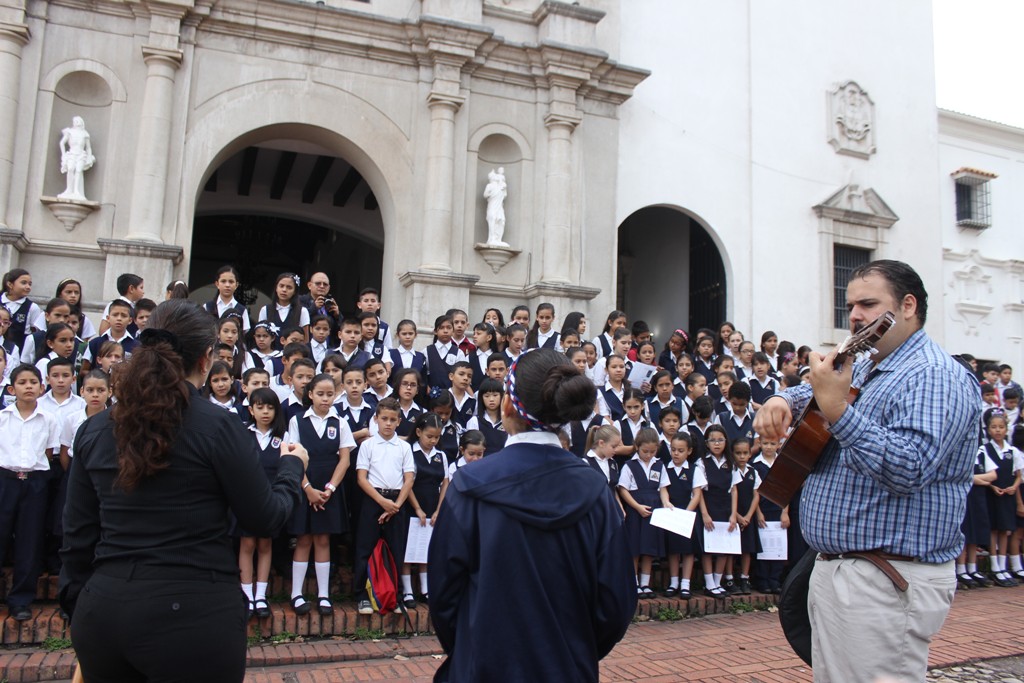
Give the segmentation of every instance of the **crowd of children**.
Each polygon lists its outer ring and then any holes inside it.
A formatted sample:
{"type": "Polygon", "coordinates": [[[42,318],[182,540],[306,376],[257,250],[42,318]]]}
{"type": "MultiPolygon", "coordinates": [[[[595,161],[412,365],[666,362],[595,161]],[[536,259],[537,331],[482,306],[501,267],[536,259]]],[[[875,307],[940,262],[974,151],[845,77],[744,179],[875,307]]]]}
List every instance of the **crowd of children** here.
{"type": "MultiPolygon", "coordinates": [[[[571,311],[559,328],[552,305],[514,308],[507,326],[502,311],[492,307],[473,325],[465,311],[452,309],[433,320],[433,343],[417,349],[418,322],[404,319],[393,327],[379,317],[380,295],[374,288],[361,291],[352,315],[334,315],[299,295],[301,279],[291,272],[276,277],[272,301],[254,316],[234,298],[240,277],[227,265],[216,273],[217,297],[202,304],[217,326],[216,358],[202,395],[237,416],[249,431],[268,477],[273,479],[282,442],[300,442],[309,453],[309,466],[302,485],[307,504],[294,512],[285,540],[291,539],[291,603],[297,613],[333,611],[329,585],[339,538],[354,557],[352,590],[362,614],[373,610],[366,595],[367,559],[380,537],[386,540],[401,571],[401,600],[410,608],[430,593],[425,565],[403,565],[409,524],[433,525],[449,482],[462,468],[503,448],[502,407],[507,371],[521,355],[539,347],[562,351],[597,387],[591,416],[561,429],[562,444],[606,477],[621,504],[640,597],[693,595],[693,565],[701,567],[703,592],[711,597],[779,591],[787,563],[807,550],[799,530],[798,499],[785,509],[759,497],[758,488],[773,466],[781,445],[753,433],[753,414],[774,394],[803,380],[809,347],[796,347],[768,330],[757,347],[729,323],[693,334],[676,328],[659,351],[646,324],[613,310],[590,342],[585,315],[571,311]],[[699,520],[688,538],[650,524],[657,508],[688,508],[699,520]],[[772,521],[786,530],[789,560],[758,560],[761,532],[772,521]],[[740,533],[740,555],[704,553],[705,535],[720,525],[740,533]],[[314,601],[302,593],[312,554],[317,591],[314,601]],[[667,585],[651,586],[655,563],[665,569],[667,585]]],[[[156,303],[146,297],[143,279],[130,273],[117,278],[118,295],[94,321],[82,312],[83,287],[74,279],[63,279],[43,307],[31,301],[31,274],[16,268],[3,276],[0,312],[0,396],[0,548],[10,548],[15,581],[6,601],[14,618],[29,618],[36,580],[44,566],[53,572],[60,540],[65,478],[78,426],[117,399],[117,379],[156,303]]],[[[1020,555],[1024,525],[1021,390],[1008,366],[984,365],[980,396],[988,404],[964,527],[967,544],[956,568],[960,586],[1013,585],[1024,579],[1020,555]],[[979,547],[990,555],[991,574],[978,571],[979,547]]],[[[253,615],[268,616],[267,588],[277,539],[257,538],[232,521],[229,532],[238,539],[241,582],[253,615]]],[[[188,298],[188,285],[178,280],[167,285],[166,298],[188,298]]]]}

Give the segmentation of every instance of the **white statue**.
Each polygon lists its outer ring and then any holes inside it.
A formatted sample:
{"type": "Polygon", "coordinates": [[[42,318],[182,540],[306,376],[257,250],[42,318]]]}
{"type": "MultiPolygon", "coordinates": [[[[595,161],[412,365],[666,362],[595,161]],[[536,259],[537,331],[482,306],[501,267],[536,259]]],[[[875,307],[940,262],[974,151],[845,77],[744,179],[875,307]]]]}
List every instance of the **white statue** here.
{"type": "Polygon", "coordinates": [[[509,247],[507,243],[502,240],[505,227],[505,212],[503,206],[504,201],[507,195],[507,185],[503,167],[488,172],[488,182],[484,189],[483,196],[487,200],[486,219],[488,226],[488,235],[486,244],[490,246],[509,247]]]}
{"type": "Polygon", "coordinates": [[[79,116],[74,116],[71,127],[63,129],[59,144],[61,152],[61,172],[67,175],[67,184],[66,189],[57,198],[87,201],[84,191],[84,172],[93,167],[96,160],[92,152],[90,136],[85,127],[84,120],[79,116]]]}

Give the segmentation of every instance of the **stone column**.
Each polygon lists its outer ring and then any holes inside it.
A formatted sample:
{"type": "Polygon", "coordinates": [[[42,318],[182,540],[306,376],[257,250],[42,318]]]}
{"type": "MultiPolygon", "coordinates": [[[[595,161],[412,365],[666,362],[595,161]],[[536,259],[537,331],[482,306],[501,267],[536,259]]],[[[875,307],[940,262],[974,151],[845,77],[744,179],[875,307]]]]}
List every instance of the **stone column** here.
{"type": "Polygon", "coordinates": [[[549,114],[544,121],[548,131],[548,150],[544,223],[542,270],[542,282],[563,284],[571,282],[569,272],[570,262],[572,195],[572,136],[579,119],[557,114],[549,114]]]}
{"type": "Polygon", "coordinates": [[[164,206],[170,149],[170,138],[175,74],[181,62],[182,55],[181,51],[150,47],[143,47],[143,54],[147,69],[147,76],[136,150],[131,199],[128,240],[161,243],[164,206]]]}
{"type": "Polygon", "coordinates": [[[425,182],[425,210],[423,230],[421,270],[440,272],[451,272],[449,244],[451,240],[454,170],[455,116],[463,101],[461,97],[432,92],[428,100],[430,112],[430,133],[425,182]]]}
{"type": "Polygon", "coordinates": [[[11,180],[13,173],[15,140],[17,136],[17,112],[19,101],[21,59],[22,47],[29,41],[29,30],[26,25],[18,23],[0,22],[0,228],[8,227],[6,221],[11,188],[11,180]]]}

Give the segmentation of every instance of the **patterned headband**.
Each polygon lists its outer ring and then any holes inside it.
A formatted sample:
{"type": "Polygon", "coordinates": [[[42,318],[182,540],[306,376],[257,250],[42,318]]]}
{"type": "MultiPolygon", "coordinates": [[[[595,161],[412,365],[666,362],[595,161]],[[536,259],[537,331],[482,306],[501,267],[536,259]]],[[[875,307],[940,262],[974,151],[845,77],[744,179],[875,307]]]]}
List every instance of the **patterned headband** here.
{"type": "Polygon", "coordinates": [[[516,372],[519,360],[517,358],[512,364],[508,372],[505,383],[506,387],[506,393],[519,416],[529,425],[532,431],[553,431],[552,427],[547,425],[529,413],[529,412],[519,397],[516,388],[516,372]]]}
{"type": "Polygon", "coordinates": [[[261,328],[265,329],[272,335],[276,337],[279,336],[279,330],[277,325],[266,321],[260,321],[253,326],[253,331],[261,328]]]}
{"type": "Polygon", "coordinates": [[[796,356],[794,352],[788,352],[782,355],[781,361],[783,364],[792,361],[796,356]]]}
{"type": "Polygon", "coordinates": [[[673,334],[677,335],[683,338],[685,344],[689,342],[689,338],[687,333],[681,329],[675,329],[673,334]]]}

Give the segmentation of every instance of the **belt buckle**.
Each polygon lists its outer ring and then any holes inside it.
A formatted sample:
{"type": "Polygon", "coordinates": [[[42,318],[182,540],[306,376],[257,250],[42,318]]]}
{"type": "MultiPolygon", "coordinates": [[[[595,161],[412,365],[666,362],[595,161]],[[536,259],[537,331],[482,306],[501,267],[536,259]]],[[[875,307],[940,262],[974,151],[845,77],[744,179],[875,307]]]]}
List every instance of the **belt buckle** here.
{"type": "Polygon", "coordinates": [[[18,472],[17,473],[17,479],[20,480],[27,480],[29,477],[29,472],[20,471],[18,472]]]}

